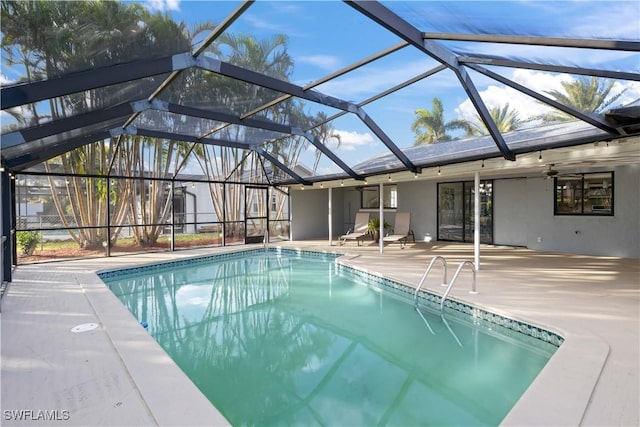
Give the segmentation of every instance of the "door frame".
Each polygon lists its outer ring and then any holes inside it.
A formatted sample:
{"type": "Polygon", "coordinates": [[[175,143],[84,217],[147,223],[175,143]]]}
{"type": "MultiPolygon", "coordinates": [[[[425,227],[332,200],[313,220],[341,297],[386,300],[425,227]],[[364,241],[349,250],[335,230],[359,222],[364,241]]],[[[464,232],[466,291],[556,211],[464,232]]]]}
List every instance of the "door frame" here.
{"type": "MultiPolygon", "coordinates": [[[[269,216],[269,186],[247,185],[245,187],[245,213],[244,217],[245,231],[245,244],[256,243],[262,243],[264,239],[264,231],[259,235],[249,236],[249,220],[262,220],[267,228],[268,230],[269,216]],[[263,208],[264,215],[259,215],[253,216],[251,213],[253,204],[249,202],[248,196],[252,191],[263,191],[263,201],[264,205],[263,208]]],[[[258,213],[260,210],[258,206],[258,213]]]]}

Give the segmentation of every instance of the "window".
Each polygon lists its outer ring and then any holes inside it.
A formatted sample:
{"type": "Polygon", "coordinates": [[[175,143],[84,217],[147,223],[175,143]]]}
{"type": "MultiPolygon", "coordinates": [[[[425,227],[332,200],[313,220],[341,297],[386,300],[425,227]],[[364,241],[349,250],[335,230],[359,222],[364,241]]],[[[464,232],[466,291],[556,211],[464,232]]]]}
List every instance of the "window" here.
{"type": "Polygon", "coordinates": [[[555,194],[554,215],[613,215],[613,172],[602,172],[600,173],[595,173],[573,174],[554,178],[555,186],[556,190],[555,194]]]}
{"type": "MultiPolygon", "coordinates": [[[[370,186],[368,187],[359,187],[361,194],[361,205],[362,209],[379,209],[379,186],[370,186]]],[[[397,185],[387,185],[383,187],[383,208],[388,209],[397,209],[397,185]]]]}

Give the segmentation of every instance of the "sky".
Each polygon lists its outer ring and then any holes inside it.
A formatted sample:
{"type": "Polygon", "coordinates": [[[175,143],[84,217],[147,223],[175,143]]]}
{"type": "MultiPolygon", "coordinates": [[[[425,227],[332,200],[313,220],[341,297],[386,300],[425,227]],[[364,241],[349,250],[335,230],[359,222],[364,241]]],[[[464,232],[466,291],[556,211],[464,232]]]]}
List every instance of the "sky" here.
{"type": "MultiPolygon", "coordinates": [[[[640,1],[560,1],[522,0],[516,1],[384,2],[421,31],[448,32],[471,32],[585,38],[609,38],[640,41],[640,1]]],[[[288,51],[294,62],[293,83],[304,85],[398,43],[400,39],[342,2],[336,1],[257,1],[226,31],[251,34],[260,40],[286,33],[288,51]]],[[[453,72],[445,70],[362,108],[400,148],[412,146],[415,138],[411,126],[418,108],[431,109],[433,97],[442,99],[447,121],[459,118],[473,119],[475,111],[453,72]]],[[[408,47],[353,72],[317,87],[320,92],[357,103],[435,67],[438,63],[413,47],[408,47]]],[[[603,51],[490,44],[482,47],[479,53],[498,54],[530,61],[552,58],[554,64],[636,72],[640,73],[640,54],[603,51]]],[[[170,14],[174,19],[192,26],[207,20],[218,24],[238,6],[238,2],[212,1],[148,0],[142,3],[150,10],[170,14]]],[[[363,150],[372,155],[389,152],[357,116],[347,115],[333,123],[336,133],[340,134],[341,144],[332,148],[352,167],[363,157],[363,150]]],[[[475,86],[489,108],[507,103],[525,118],[541,114],[546,109],[536,101],[480,74],[469,72],[475,86]]],[[[561,82],[570,81],[574,76],[531,70],[502,68],[500,74],[541,93],[561,89],[561,82]]],[[[640,98],[640,82],[617,82],[611,93],[623,92],[617,103],[623,106],[640,98]]],[[[442,44],[448,48],[463,52],[478,52],[478,46],[462,42],[442,44]]],[[[308,102],[308,113],[323,111],[331,116],[336,110],[308,102]]],[[[327,173],[340,171],[332,162],[324,158],[320,166],[327,173]]],[[[5,72],[0,75],[0,83],[7,83],[5,72]]]]}
{"type": "MultiPolygon", "coordinates": [[[[562,37],[640,40],[640,1],[611,2],[607,1],[538,1],[390,2],[384,3],[422,31],[461,32],[468,31],[562,37]]],[[[292,82],[304,85],[397,43],[401,40],[342,2],[277,1],[271,2],[257,1],[227,31],[249,33],[259,38],[266,38],[279,33],[288,34],[288,50],[295,64],[292,82]]],[[[443,100],[446,121],[460,118],[473,119],[475,111],[453,72],[446,70],[363,108],[399,147],[412,146],[415,138],[411,126],[418,108],[430,109],[434,96],[443,100]]],[[[358,103],[436,66],[437,62],[411,46],[348,75],[316,87],[320,92],[358,103]]],[[[640,72],[640,54],[559,48],[548,48],[491,44],[483,46],[481,53],[507,55],[516,59],[533,60],[552,57],[554,64],[640,72]]],[[[388,152],[367,127],[351,115],[335,121],[334,126],[341,139],[341,144],[332,148],[351,166],[361,160],[363,149],[372,154],[388,152]]],[[[522,119],[549,111],[531,98],[472,71],[471,76],[485,103],[490,107],[507,104],[519,111],[522,119]]],[[[236,3],[168,0],[154,0],[147,3],[149,9],[168,12],[178,20],[196,22],[206,16],[217,22],[235,7],[236,3]]],[[[521,69],[504,69],[500,74],[541,93],[561,89],[561,82],[569,81],[576,76],[521,69]]],[[[611,93],[623,92],[617,103],[623,106],[640,98],[640,82],[617,82],[611,93]]],[[[477,51],[478,47],[458,42],[445,45],[461,51],[477,51]]],[[[329,161],[321,165],[327,172],[339,170],[329,161]]],[[[330,109],[310,106],[310,111],[335,112],[330,109]]]]}

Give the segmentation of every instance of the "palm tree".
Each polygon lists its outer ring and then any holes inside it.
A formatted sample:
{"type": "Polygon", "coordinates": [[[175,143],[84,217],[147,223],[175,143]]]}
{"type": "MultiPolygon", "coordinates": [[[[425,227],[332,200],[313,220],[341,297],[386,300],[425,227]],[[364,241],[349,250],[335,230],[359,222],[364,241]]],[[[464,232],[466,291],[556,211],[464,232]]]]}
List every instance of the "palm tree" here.
{"type": "Polygon", "coordinates": [[[415,146],[443,141],[447,141],[453,139],[447,133],[448,130],[461,129],[468,129],[468,123],[464,120],[453,120],[445,123],[444,116],[444,111],[442,103],[439,98],[433,98],[431,111],[424,109],[418,109],[415,111],[416,117],[411,127],[416,135],[415,146]]]}
{"type": "MultiPolygon", "coordinates": [[[[611,91],[615,83],[615,80],[604,79],[600,79],[596,77],[580,77],[574,80],[561,82],[563,90],[544,91],[556,101],[586,114],[600,114],[620,97],[624,92],[624,90],[611,96],[611,91]]],[[[561,111],[555,111],[542,115],[541,118],[546,121],[567,121],[576,119],[571,115],[561,111]]]]}
{"type": "MultiPolygon", "coordinates": [[[[489,108],[490,115],[500,132],[504,133],[516,130],[521,127],[531,119],[521,120],[518,111],[510,107],[509,103],[506,103],[503,107],[498,106],[489,108]]],[[[467,122],[467,126],[465,129],[467,136],[475,136],[488,135],[489,133],[480,116],[476,113],[473,122],[467,122]]]]}
{"type": "MultiPolygon", "coordinates": [[[[216,48],[222,59],[232,64],[287,81],[292,72],[293,62],[287,51],[287,37],[281,34],[261,41],[250,35],[224,33],[216,42],[216,48]]],[[[206,75],[204,79],[194,79],[194,84],[191,88],[197,98],[199,93],[206,94],[205,102],[210,103],[212,99],[217,99],[227,109],[237,114],[243,114],[260,106],[280,95],[264,88],[217,75],[206,75]]],[[[241,162],[247,153],[240,148],[203,146],[195,147],[194,152],[206,178],[210,180],[224,179],[232,174],[237,178],[242,179],[248,176],[256,180],[261,167],[256,156],[248,156],[246,161],[241,162]]],[[[223,218],[222,211],[226,209],[226,221],[241,221],[244,194],[240,187],[229,185],[222,187],[218,185],[209,185],[210,193],[217,218],[223,218]],[[225,188],[227,192],[223,198],[225,188]]],[[[255,141],[265,138],[265,133],[260,130],[231,126],[214,135],[228,140],[255,141]]],[[[284,102],[261,112],[256,116],[286,124],[291,114],[290,109],[300,108],[293,102],[284,102]]]]}
{"type": "MultiPolygon", "coordinates": [[[[3,2],[1,8],[3,27],[2,48],[5,54],[3,58],[8,65],[23,65],[26,80],[38,80],[76,71],[116,63],[125,62],[137,57],[148,57],[150,52],[160,55],[189,51],[191,42],[185,35],[184,26],[175,23],[168,16],[150,14],[143,6],[119,2],[3,2]]],[[[114,242],[119,231],[119,226],[136,203],[135,199],[128,196],[133,193],[131,180],[117,180],[117,191],[112,186],[109,196],[112,204],[111,215],[107,217],[107,191],[106,178],[86,179],[71,175],[61,188],[54,179],[50,179],[52,200],[63,224],[67,227],[78,227],[78,231],[68,231],[82,248],[101,248],[104,241],[114,242]],[[110,236],[106,236],[106,229],[93,229],[87,227],[107,224],[108,220],[112,226],[110,236]]],[[[124,99],[135,99],[140,89],[139,85],[107,87],[50,99],[48,108],[43,108],[36,102],[15,113],[20,127],[38,125],[46,115],[55,120],[114,105],[124,99]]],[[[101,175],[108,172],[108,165],[114,164],[119,175],[131,176],[136,170],[119,169],[124,165],[139,166],[139,162],[124,162],[118,158],[132,155],[127,149],[136,147],[130,136],[120,136],[121,146],[117,151],[110,140],[98,141],[44,162],[45,170],[50,171],[55,167],[67,174],[101,175]]],[[[171,157],[176,151],[155,149],[163,154],[152,158],[158,165],[149,164],[148,168],[162,171],[165,165],[174,163],[171,157]]],[[[154,192],[152,198],[159,197],[165,197],[163,192],[154,192]]],[[[153,240],[154,231],[150,236],[140,240],[145,242],[153,240]]],[[[154,217],[153,222],[162,221],[154,217]]]]}
{"type": "MultiPolygon", "coordinates": [[[[341,144],[341,136],[336,131],[331,121],[320,125],[312,129],[311,132],[319,139],[322,144],[327,145],[329,142],[334,141],[337,149],[341,144]]],[[[314,165],[312,170],[315,174],[322,154],[322,152],[316,148],[314,165]]],[[[316,122],[324,122],[327,118],[327,114],[323,112],[318,112],[315,119],[316,122]]]]}

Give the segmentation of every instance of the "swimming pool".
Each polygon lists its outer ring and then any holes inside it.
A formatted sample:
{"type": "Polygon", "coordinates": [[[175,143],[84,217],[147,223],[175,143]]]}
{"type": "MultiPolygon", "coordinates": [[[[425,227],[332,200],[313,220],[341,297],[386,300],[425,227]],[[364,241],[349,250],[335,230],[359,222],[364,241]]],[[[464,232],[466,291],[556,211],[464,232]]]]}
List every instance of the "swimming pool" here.
{"type": "Polygon", "coordinates": [[[153,337],[232,424],[309,424],[498,425],[558,347],[560,338],[548,332],[455,302],[442,318],[436,309],[437,296],[425,294],[420,315],[414,309],[409,288],[335,264],[335,255],[284,251],[252,251],[100,274],[103,280],[140,322],[145,322],[153,337]]]}

